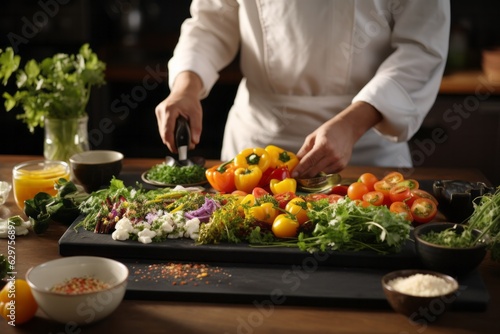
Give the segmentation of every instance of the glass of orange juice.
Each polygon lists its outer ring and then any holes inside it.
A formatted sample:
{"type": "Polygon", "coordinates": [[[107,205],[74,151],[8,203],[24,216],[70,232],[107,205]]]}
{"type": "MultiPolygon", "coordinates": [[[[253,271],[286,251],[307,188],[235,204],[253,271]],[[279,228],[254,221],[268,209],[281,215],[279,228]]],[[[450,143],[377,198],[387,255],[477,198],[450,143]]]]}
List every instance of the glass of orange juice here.
{"type": "Polygon", "coordinates": [[[22,210],[24,210],[24,202],[25,200],[34,198],[37,193],[44,192],[54,196],[58,193],[55,188],[55,184],[60,178],[64,178],[69,181],[70,179],[70,170],[69,166],[65,161],[33,160],[16,165],[13,169],[13,191],[15,200],[18,206],[22,210]]]}

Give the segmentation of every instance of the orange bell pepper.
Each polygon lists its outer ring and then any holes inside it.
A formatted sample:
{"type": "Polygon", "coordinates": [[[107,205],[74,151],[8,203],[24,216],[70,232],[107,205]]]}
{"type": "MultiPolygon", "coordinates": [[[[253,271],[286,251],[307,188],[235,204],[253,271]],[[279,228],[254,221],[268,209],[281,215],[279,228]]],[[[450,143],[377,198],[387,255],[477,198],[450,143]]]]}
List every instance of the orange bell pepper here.
{"type": "Polygon", "coordinates": [[[230,193],[236,189],[234,177],[234,172],[236,169],[232,160],[215,166],[214,166],[206,170],[205,174],[208,181],[212,187],[216,190],[220,192],[226,193],[230,193]]]}

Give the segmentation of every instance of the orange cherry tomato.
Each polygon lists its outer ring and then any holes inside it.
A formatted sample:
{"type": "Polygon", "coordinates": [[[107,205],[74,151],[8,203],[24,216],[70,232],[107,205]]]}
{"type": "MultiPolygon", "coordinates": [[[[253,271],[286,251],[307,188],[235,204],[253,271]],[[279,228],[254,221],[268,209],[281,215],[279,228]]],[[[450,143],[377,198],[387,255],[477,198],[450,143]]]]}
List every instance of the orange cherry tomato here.
{"type": "Polygon", "coordinates": [[[257,199],[261,198],[262,196],[269,195],[269,192],[266,190],[260,187],[255,187],[252,191],[252,195],[257,199]]]}
{"type": "Polygon", "coordinates": [[[419,198],[414,200],[410,210],[415,223],[421,224],[426,223],[432,221],[437,214],[437,206],[431,199],[425,198],[419,198]]]}
{"type": "Polygon", "coordinates": [[[384,180],[380,180],[374,184],[374,190],[377,191],[381,192],[384,196],[384,205],[390,206],[389,205],[391,204],[390,195],[390,191],[392,187],[392,185],[388,182],[384,180]]]}
{"type": "Polygon", "coordinates": [[[396,213],[399,214],[404,214],[406,219],[410,222],[412,222],[413,218],[410,207],[405,203],[403,202],[393,202],[390,206],[389,208],[390,212],[396,213]]]}
{"type": "Polygon", "coordinates": [[[390,200],[393,202],[403,202],[407,200],[411,197],[411,191],[409,187],[405,185],[399,185],[399,183],[398,183],[390,189],[389,194],[390,200]]]}
{"type": "Polygon", "coordinates": [[[33,318],[38,308],[38,306],[32,294],[31,289],[27,282],[22,279],[17,279],[14,281],[9,281],[0,292],[0,315],[8,321],[14,320],[15,326],[26,322],[33,318]]]}
{"type": "Polygon", "coordinates": [[[391,184],[394,185],[404,180],[404,176],[401,173],[397,172],[393,171],[395,172],[391,172],[383,177],[382,180],[386,181],[391,184]]]}
{"type": "Polygon", "coordinates": [[[419,183],[417,180],[413,179],[406,179],[397,183],[398,186],[402,185],[406,186],[412,190],[414,189],[418,189],[419,187],[419,183]]]}
{"type": "Polygon", "coordinates": [[[438,201],[433,195],[426,191],[421,189],[412,189],[411,191],[411,195],[410,199],[405,202],[411,207],[416,198],[427,198],[431,200],[438,206],[438,201]]]}
{"type": "Polygon", "coordinates": [[[358,181],[365,184],[368,188],[369,191],[373,191],[374,189],[374,184],[380,180],[373,174],[371,173],[364,173],[359,177],[358,181]]]}
{"type": "Polygon", "coordinates": [[[363,201],[366,201],[373,205],[378,206],[383,205],[384,201],[384,195],[382,192],[378,191],[370,191],[362,196],[363,201]]]}
{"type": "Polygon", "coordinates": [[[368,186],[361,182],[353,182],[348,188],[347,196],[351,199],[354,200],[361,200],[364,194],[368,193],[369,191],[368,186]]]}

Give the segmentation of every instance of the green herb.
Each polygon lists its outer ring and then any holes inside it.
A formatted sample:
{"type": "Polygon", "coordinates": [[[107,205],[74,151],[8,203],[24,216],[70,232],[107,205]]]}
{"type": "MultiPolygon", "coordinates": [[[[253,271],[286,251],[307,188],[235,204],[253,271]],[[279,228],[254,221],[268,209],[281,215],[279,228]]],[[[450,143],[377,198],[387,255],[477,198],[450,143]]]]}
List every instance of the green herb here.
{"type": "Polygon", "coordinates": [[[69,226],[80,214],[79,206],[89,195],[83,191],[79,190],[74,183],[61,177],[56,183],[55,187],[58,191],[56,195],[52,197],[49,193],[41,192],[37,193],[34,198],[26,200],[24,212],[29,218],[32,224],[35,233],[40,234],[46,231],[52,222],[62,223],[69,226]]]}
{"type": "Polygon", "coordinates": [[[320,203],[316,206],[316,210],[312,209],[309,214],[311,221],[315,226],[312,233],[301,232],[297,239],[269,243],[268,246],[291,247],[296,247],[308,252],[333,250],[338,251],[352,251],[371,250],[382,254],[398,252],[409,238],[410,225],[403,215],[393,213],[385,206],[376,206],[362,207],[347,198],[336,203],[327,205],[320,203]]]}
{"type": "Polygon", "coordinates": [[[4,92],[5,107],[8,112],[17,106],[22,106],[24,113],[16,116],[24,122],[32,133],[36,127],[43,127],[45,118],[65,119],[85,116],[85,109],[87,105],[92,87],[101,85],[105,83],[104,76],[105,65],[90,48],[88,44],[84,44],[76,55],[71,55],[60,53],[39,62],[33,59],[26,62],[23,68],[19,68],[21,60],[20,56],[14,54],[13,49],[9,47],[4,51],[0,50],[0,79],[5,87],[11,76],[15,74],[17,90],[14,95],[4,92]]]}
{"type": "Polygon", "coordinates": [[[488,242],[488,247],[491,251],[491,256],[493,260],[500,261],[500,187],[498,187],[494,193],[487,193],[479,197],[473,202],[474,210],[466,224],[462,225],[465,230],[461,233],[455,233],[455,229],[448,229],[438,233],[434,232],[422,236],[423,240],[436,244],[449,247],[464,247],[462,248],[472,247],[482,242],[488,242]],[[477,230],[482,232],[474,238],[472,231],[477,230]]]}
{"type": "Polygon", "coordinates": [[[171,166],[163,163],[153,166],[147,173],[146,178],[151,181],[154,181],[166,184],[178,185],[182,185],[191,184],[202,182],[206,180],[205,171],[206,169],[203,167],[195,164],[190,166],[171,166]]]}

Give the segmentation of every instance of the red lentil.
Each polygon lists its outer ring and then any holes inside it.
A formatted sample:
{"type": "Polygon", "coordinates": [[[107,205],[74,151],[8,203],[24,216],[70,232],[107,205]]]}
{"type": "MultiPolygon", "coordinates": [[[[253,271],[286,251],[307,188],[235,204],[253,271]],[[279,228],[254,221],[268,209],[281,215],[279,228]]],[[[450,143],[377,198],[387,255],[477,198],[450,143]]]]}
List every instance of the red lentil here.
{"type": "Polygon", "coordinates": [[[105,283],[98,279],[91,277],[73,277],[53,286],[50,291],[65,294],[73,295],[99,291],[104,289],[109,288],[109,284],[105,283]]]}

